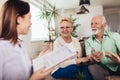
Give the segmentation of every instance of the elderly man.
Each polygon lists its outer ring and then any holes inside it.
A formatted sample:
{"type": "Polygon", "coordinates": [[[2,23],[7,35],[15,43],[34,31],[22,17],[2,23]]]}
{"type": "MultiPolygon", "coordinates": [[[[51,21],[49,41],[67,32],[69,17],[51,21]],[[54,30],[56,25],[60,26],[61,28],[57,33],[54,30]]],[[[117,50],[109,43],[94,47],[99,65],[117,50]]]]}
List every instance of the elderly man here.
{"type": "Polygon", "coordinates": [[[105,29],[106,25],[106,21],[105,17],[101,15],[96,15],[98,16],[93,17],[91,21],[91,26],[93,34],[89,39],[85,41],[86,54],[90,57],[92,62],[97,63],[89,66],[91,67],[89,67],[89,68],[92,74],[94,79],[97,80],[104,80],[106,76],[111,75],[120,75],[120,55],[119,57],[120,53],[120,35],[117,33],[113,32],[109,32],[106,30],[105,29]],[[96,69],[98,70],[95,70],[96,69]]]}

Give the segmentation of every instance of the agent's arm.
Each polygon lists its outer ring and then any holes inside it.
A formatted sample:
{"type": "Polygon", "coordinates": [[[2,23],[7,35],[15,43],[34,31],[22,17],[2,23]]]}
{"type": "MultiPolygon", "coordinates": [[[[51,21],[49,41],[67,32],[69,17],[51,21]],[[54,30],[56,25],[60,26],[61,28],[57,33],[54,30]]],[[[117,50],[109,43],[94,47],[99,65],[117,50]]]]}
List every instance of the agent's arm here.
{"type": "Polygon", "coordinates": [[[44,67],[39,70],[33,73],[29,80],[42,80],[46,78],[47,76],[48,75],[52,72],[54,68],[51,68],[47,70],[44,70],[47,68],[44,67]]]}

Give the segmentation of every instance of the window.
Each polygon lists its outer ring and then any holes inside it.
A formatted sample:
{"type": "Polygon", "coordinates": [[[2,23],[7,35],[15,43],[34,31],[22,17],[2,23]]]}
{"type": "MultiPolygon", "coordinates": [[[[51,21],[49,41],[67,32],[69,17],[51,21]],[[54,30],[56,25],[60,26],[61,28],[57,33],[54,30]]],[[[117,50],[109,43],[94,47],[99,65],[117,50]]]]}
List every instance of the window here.
{"type": "Polygon", "coordinates": [[[104,14],[106,18],[108,27],[108,31],[109,30],[113,32],[117,32],[120,33],[120,8],[109,8],[104,10],[104,14]]]}
{"type": "Polygon", "coordinates": [[[31,41],[38,41],[42,40],[45,41],[49,40],[49,33],[48,29],[45,24],[47,22],[44,20],[40,20],[39,15],[40,11],[41,10],[32,4],[30,4],[31,10],[31,15],[32,15],[31,19],[32,23],[31,28],[31,41]]]}

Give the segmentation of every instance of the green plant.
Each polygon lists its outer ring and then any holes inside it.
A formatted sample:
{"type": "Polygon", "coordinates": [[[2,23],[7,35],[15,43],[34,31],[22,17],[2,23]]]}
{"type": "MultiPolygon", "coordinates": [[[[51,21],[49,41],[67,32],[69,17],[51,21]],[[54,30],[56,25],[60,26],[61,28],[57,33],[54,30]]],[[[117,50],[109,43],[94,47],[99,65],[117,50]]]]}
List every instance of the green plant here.
{"type": "Polygon", "coordinates": [[[78,37],[76,30],[80,25],[81,24],[76,23],[76,20],[79,18],[73,18],[71,14],[70,17],[73,22],[73,31],[71,35],[74,37],[78,37]]]}
{"type": "Polygon", "coordinates": [[[85,80],[85,76],[86,77],[83,72],[79,72],[77,76],[77,80],[85,80]]]}
{"type": "MultiPolygon", "coordinates": [[[[55,6],[53,6],[47,2],[45,1],[47,0],[44,0],[44,4],[43,2],[41,9],[40,10],[39,18],[42,19],[46,20],[47,24],[46,26],[47,26],[49,33],[49,42],[52,42],[53,41],[52,36],[53,36],[52,33],[53,35],[52,31],[55,30],[52,26],[55,26],[53,25],[52,25],[52,21],[55,21],[57,18],[59,14],[58,15],[58,11],[55,6]]],[[[56,34],[55,31],[54,33],[56,34]]]]}

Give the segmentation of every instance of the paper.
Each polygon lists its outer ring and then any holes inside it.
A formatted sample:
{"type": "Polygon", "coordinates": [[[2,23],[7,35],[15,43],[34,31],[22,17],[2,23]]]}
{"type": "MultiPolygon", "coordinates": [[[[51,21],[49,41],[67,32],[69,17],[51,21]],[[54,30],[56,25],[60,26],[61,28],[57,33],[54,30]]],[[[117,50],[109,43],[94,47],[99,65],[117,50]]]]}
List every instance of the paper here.
{"type": "Polygon", "coordinates": [[[34,71],[35,71],[43,67],[43,66],[47,68],[45,69],[48,69],[54,66],[55,66],[60,63],[67,59],[68,59],[76,55],[76,51],[73,47],[73,46],[69,44],[65,44],[65,45],[57,50],[51,52],[41,56],[35,59],[33,59],[33,67],[34,71]]]}

